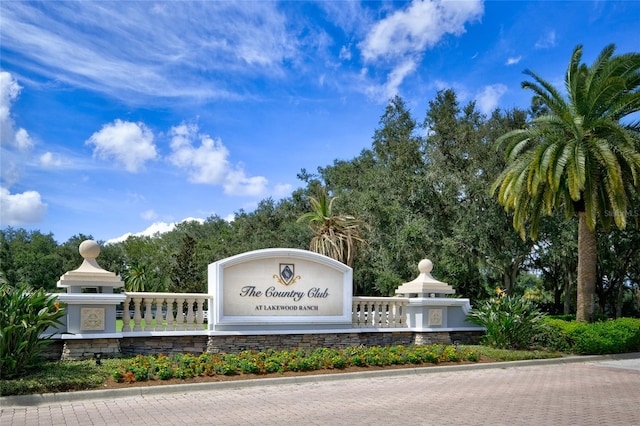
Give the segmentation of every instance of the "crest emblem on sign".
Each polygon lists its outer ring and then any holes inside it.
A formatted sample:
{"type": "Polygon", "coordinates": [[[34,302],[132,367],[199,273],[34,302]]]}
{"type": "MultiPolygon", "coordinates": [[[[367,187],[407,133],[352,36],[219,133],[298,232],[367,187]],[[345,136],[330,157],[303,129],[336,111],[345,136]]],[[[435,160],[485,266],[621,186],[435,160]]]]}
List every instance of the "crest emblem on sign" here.
{"type": "Polygon", "coordinates": [[[279,275],[272,276],[281,284],[287,286],[294,284],[297,280],[301,278],[298,274],[298,276],[295,275],[295,264],[284,264],[280,263],[279,266],[279,275]]]}

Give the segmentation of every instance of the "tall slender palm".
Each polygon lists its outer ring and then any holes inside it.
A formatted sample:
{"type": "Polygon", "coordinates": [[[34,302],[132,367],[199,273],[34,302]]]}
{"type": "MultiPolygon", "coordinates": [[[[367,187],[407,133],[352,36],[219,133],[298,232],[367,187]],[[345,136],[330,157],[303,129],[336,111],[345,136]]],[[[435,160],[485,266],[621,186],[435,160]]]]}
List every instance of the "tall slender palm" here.
{"type": "Polygon", "coordinates": [[[314,232],[314,236],[310,243],[310,250],[327,256],[337,260],[349,266],[353,266],[353,262],[355,251],[358,245],[365,242],[360,232],[363,222],[347,215],[333,215],[332,209],[337,197],[329,197],[325,188],[320,188],[317,197],[308,196],[312,210],[300,216],[298,222],[307,221],[314,232]]]}
{"type": "Polygon", "coordinates": [[[631,53],[613,56],[615,45],[606,46],[591,66],[581,64],[582,46],[575,47],[565,77],[567,96],[562,95],[556,88],[532,71],[524,72],[535,80],[522,82],[522,88],[534,91],[534,101],[543,106],[544,114],[532,119],[526,128],[509,132],[498,139],[499,147],[506,147],[507,166],[492,187],[492,192],[498,191],[498,200],[507,210],[514,209],[513,225],[523,236],[529,222],[531,238],[536,238],[541,214],[549,214],[556,209],[563,209],[568,217],[577,214],[579,219],[578,252],[578,281],[577,320],[582,321],[593,321],[596,272],[596,223],[606,228],[613,222],[621,229],[626,226],[628,205],[634,194],[640,193],[640,121],[621,123],[622,119],[640,110],[640,53],[631,53]]]}

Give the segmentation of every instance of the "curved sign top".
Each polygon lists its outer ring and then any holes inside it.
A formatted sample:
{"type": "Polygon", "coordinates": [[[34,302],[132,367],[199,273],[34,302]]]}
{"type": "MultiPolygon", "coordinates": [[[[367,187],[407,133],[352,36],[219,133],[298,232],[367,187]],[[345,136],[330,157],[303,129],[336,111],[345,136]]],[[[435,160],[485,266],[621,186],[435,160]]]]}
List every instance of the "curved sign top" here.
{"type": "Polygon", "coordinates": [[[322,324],[351,325],[352,279],[352,269],[342,263],[328,257],[310,251],[295,249],[272,248],[248,252],[221,260],[209,265],[209,294],[213,295],[215,304],[213,326],[214,330],[254,329],[268,323],[270,329],[275,325],[297,328],[306,325],[322,324]]]}

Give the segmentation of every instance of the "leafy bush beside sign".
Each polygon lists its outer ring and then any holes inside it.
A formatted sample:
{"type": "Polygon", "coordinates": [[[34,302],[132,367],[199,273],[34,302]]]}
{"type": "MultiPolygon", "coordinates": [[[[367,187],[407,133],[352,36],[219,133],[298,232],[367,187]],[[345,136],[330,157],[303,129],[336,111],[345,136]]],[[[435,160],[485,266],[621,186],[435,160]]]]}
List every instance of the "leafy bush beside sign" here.
{"type": "Polygon", "coordinates": [[[60,318],[64,316],[64,311],[56,296],[48,295],[44,289],[33,290],[26,286],[14,287],[3,283],[0,287],[0,370],[4,379],[7,379],[18,376],[25,371],[38,365],[40,361],[39,356],[43,349],[53,341],[49,339],[40,337],[50,327],[62,325],[60,318]]]}

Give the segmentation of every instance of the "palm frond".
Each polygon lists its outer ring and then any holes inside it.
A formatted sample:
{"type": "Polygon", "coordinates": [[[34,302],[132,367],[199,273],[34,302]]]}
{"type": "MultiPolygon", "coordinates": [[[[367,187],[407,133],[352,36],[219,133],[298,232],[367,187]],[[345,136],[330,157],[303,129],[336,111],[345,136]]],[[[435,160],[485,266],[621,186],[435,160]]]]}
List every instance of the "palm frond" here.
{"type": "Polygon", "coordinates": [[[635,200],[640,190],[640,120],[621,124],[620,120],[640,110],[640,54],[632,53],[614,56],[615,45],[607,45],[590,66],[582,63],[582,45],[574,49],[565,75],[566,97],[550,83],[531,70],[524,71],[532,79],[522,83],[522,88],[533,91],[533,96],[548,108],[549,113],[532,119],[525,128],[506,133],[496,141],[497,149],[504,149],[507,166],[492,185],[490,191],[506,209],[514,211],[514,227],[522,234],[529,223],[531,236],[536,234],[542,214],[550,214],[555,208],[562,208],[568,216],[584,209],[587,226],[594,230],[598,218],[606,226],[612,217],[618,227],[625,227],[625,215],[618,211],[625,208],[631,194],[635,200]]]}

